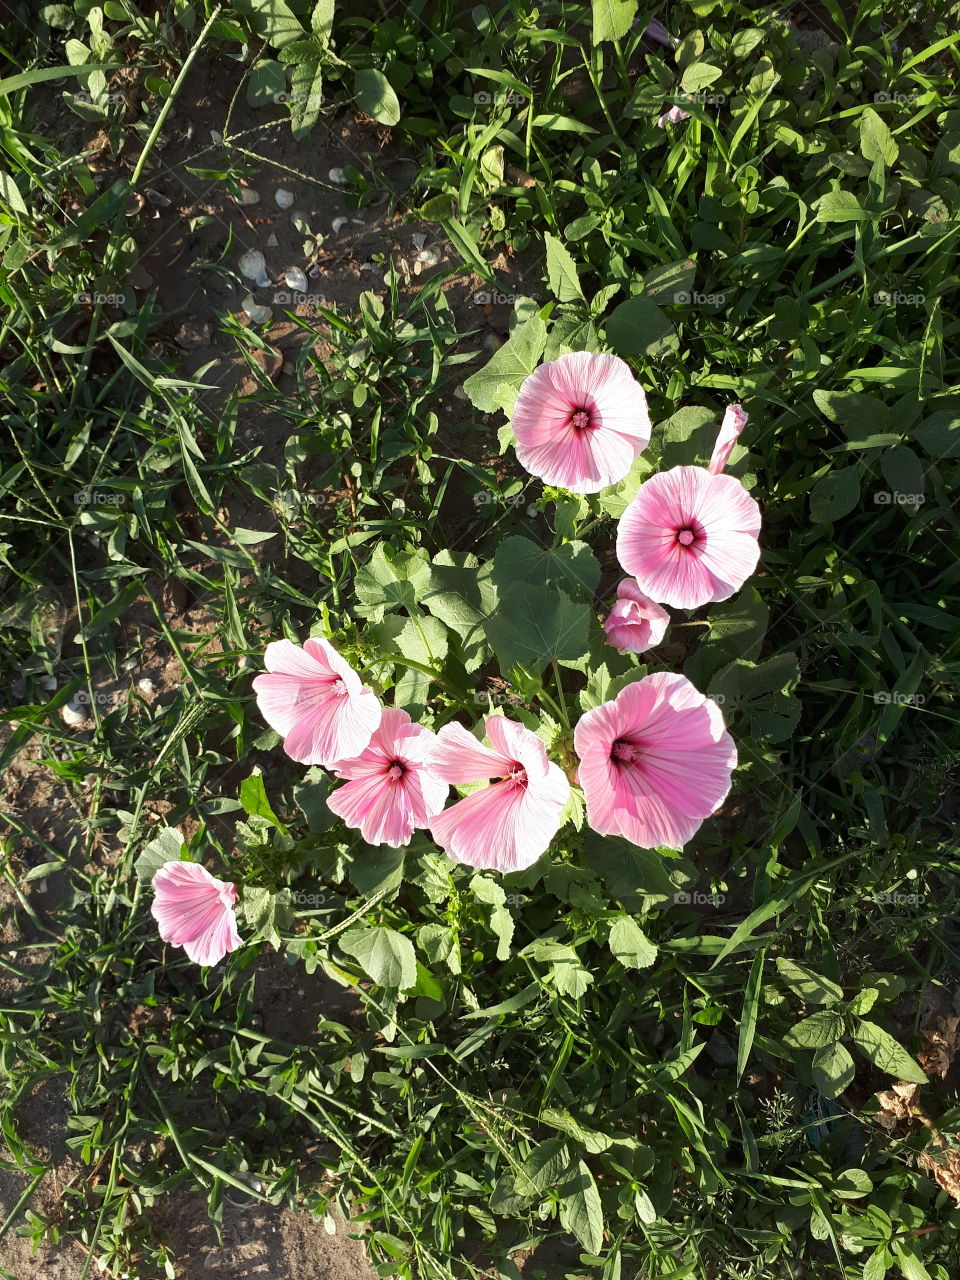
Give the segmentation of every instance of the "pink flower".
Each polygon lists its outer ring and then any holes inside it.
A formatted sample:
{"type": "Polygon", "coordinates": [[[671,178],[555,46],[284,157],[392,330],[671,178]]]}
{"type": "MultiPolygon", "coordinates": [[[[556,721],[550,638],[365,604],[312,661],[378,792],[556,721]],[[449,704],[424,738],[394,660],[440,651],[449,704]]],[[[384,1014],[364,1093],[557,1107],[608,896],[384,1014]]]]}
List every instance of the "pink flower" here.
{"type": "Polygon", "coordinates": [[[604,623],[604,629],[607,641],[621,653],[634,652],[639,653],[657,646],[662,640],[670,620],[670,615],[641,591],[633,578],[624,578],[617,587],[617,599],[604,623]]]}
{"type": "Polygon", "coordinates": [[[584,792],[589,825],[599,834],[620,836],[641,847],[681,848],[695,833],[704,819],[717,810],[729,793],[731,774],[738,756],[717,704],[704,696],[682,675],[659,671],[625,687],[615,699],[588,712],[580,718],[574,733],[575,748],[580,759],[579,780],[584,792]]]}
{"type": "Polygon", "coordinates": [[[674,105],[665,113],[658,118],[657,124],[661,129],[665,129],[668,123],[673,124],[678,123],[690,117],[690,113],[685,111],[677,105],[674,105]]]}
{"type": "Polygon", "coordinates": [[[426,764],[436,736],[423,726],[413,723],[405,710],[384,708],[379,726],[366,748],[357,758],[340,762],[333,766],[338,777],[351,779],[328,799],[328,807],[351,827],[359,828],[364,840],[370,845],[387,844],[395,848],[408,845],[415,828],[428,826],[430,819],[442,812],[448,793],[448,784],[437,777],[426,764]]]}
{"type": "Polygon", "coordinates": [[[707,603],[725,600],[736,592],[756,568],[760,552],[758,540],[761,522],[759,506],[737,478],[720,474],[748,417],[740,405],[732,405],[726,411],[708,469],[684,465],[656,475],[644,482],[620,519],[617,538],[617,556],[624,570],[636,578],[640,590],[655,600],[677,608],[693,609],[707,603]]]}
{"type": "Polygon", "coordinates": [[[253,683],[261,713],[270,727],[284,736],[284,749],[291,758],[301,763],[325,766],[358,756],[366,747],[381,718],[381,706],[375,694],[364,687],[358,675],[327,640],[309,638],[302,648],[285,639],[268,644],[265,653],[265,664],[269,673],[256,677],[253,683]]]}
{"type": "Polygon", "coordinates": [[[200,863],[169,861],[160,867],[152,881],[155,897],[150,911],[158,923],[161,940],[169,944],[183,947],[190,960],[205,966],[217,964],[225,955],[243,945],[237,930],[234,908],[237,898],[236,885],[214,878],[200,863]]]}
{"type": "Polygon", "coordinates": [[[518,459],[528,471],[545,482],[575,493],[593,493],[622,480],[649,441],[651,428],[644,391],[624,361],[614,355],[574,352],[538,367],[524,380],[519,391],[512,419],[518,459]]]}
{"type": "Polygon", "coordinates": [[[740,405],[736,404],[727,407],[713,452],[707,469],[712,474],[720,474],[724,469],[742,431],[748,420],[748,415],[740,405]]]}
{"type": "Polygon", "coordinates": [[[441,727],[433,748],[432,770],[446,782],[457,785],[496,777],[501,780],[458,801],[431,822],[430,827],[434,839],[454,861],[505,873],[530,867],[544,853],[559,826],[561,813],[569,797],[569,783],[559,767],[548,760],[543,742],[530,730],[504,717],[491,715],[485,718],[486,734],[494,749],[486,748],[458,722],[441,727]]]}

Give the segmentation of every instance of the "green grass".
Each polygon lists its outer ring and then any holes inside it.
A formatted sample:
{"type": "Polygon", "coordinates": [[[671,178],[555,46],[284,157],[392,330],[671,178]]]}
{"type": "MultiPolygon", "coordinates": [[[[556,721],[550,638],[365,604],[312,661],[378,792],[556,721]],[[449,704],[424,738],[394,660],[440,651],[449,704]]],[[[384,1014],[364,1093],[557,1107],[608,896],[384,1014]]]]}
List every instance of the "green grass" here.
{"type": "MultiPolygon", "coordinates": [[[[476,10],[437,3],[357,16],[299,5],[174,6],[167,22],[121,4],[54,6],[10,24],[0,101],[4,429],[0,451],[3,766],[25,747],[74,804],[69,832],[46,841],[4,802],[2,866],[11,901],[0,1036],[4,1165],[39,1181],[45,1166],[17,1129],[24,1101],[46,1080],[68,1097],[70,1154],[84,1169],[51,1223],[21,1202],[0,1231],[75,1236],[116,1274],[162,1275],[168,1254],[141,1209],[174,1190],[202,1189],[214,1214],[255,1175],[268,1201],[355,1214],[380,1275],[517,1276],[509,1254],[556,1232],[579,1241],[578,1276],[949,1279],[960,1261],[960,1211],[917,1156],[939,1146],[922,1122],[882,1128],[875,1094],[917,1074],[928,986],[952,1000],[958,981],[955,686],[958,671],[956,245],[960,226],[958,44],[949,6],[828,5],[797,20],[827,36],[799,42],[773,9],[706,0],[659,15],[681,43],[676,53],[644,37],[629,4],[476,10]],[[406,852],[367,848],[325,809],[325,776],[286,761],[252,701],[250,678],[269,639],[323,631],[386,697],[432,725],[479,718],[490,676],[509,681],[516,710],[568,762],[567,726],[636,669],[602,643],[596,615],[614,593],[614,523],[631,491],[576,500],[521,476],[503,429],[521,371],[564,350],[604,348],[628,358],[651,399],[650,467],[707,461],[723,406],[738,399],[752,415],[732,467],[764,507],[761,569],[735,600],[673,623],[669,661],[722,704],[741,756],[730,800],[681,855],[593,837],[576,811],[536,868],[501,879],[452,864],[421,834],[406,852]],[[466,327],[433,277],[411,295],[389,271],[382,302],[368,291],[356,312],[319,311],[330,355],[299,349],[295,391],[258,393],[289,430],[280,453],[240,443],[237,400],[214,418],[173,360],[152,347],[168,322],[154,295],[135,307],[92,302],[74,327],[78,293],[118,295],[150,232],[124,213],[192,73],[207,60],[230,66],[240,94],[300,93],[289,114],[299,148],[359,102],[419,165],[404,216],[426,219],[482,281],[512,297],[510,341],[487,367],[481,308],[466,327]],[[207,975],[159,942],[148,906],[158,838],[244,884],[244,948],[207,975]],[[109,95],[116,71],[79,71],[76,115],[131,156],[127,178],[98,193],[81,154],[63,152],[34,70],[136,63],[140,109],[133,124],[109,95]],[[329,1015],[295,1042],[261,1032],[251,1011],[258,959],[273,953],[352,992],[364,1018],[329,1015]],[[158,651],[181,660],[180,686],[156,701],[141,694],[124,661],[158,651]],[[112,693],[84,734],[64,726],[57,708],[107,679],[112,693]],[[182,582],[205,617],[196,633],[162,603],[165,583],[182,582]],[[537,562],[539,578],[516,577],[517,538],[564,555],[537,562]],[[554,606],[532,641],[523,602],[546,590],[554,606]],[[681,84],[690,120],[657,128],[681,84]],[[335,1181],[301,1154],[307,1137],[322,1142],[335,1181]],[[371,963],[361,931],[378,928],[390,963],[371,963]],[[644,931],[643,962],[622,942],[628,919],[644,931]],[[55,908],[33,890],[47,877],[57,886],[55,908]],[[503,251],[517,267],[499,275],[486,265],[503,251]]],[[[924,1111],[955,1149],[960,1119],[954,1076],[922,1085],[924,1111]]],[[[233,184],[255,167],[240,142],[226,152],[222,181],[233,184]]],[[[348,199],[369,208],[381,179],[356,168],[348,199]]],[[[241,350],[265,339],[220,315],[241,350]]]]}

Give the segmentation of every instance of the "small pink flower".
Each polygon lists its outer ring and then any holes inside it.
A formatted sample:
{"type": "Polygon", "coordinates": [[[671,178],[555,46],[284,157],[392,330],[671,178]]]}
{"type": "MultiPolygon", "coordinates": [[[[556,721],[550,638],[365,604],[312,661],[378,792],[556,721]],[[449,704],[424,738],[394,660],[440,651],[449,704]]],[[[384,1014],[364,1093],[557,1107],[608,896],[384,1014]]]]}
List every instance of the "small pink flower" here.
{"type": "Polygon", "coordinates": [[[530,867],[545,852],[559,826],[561,813],[569,797],[569,784],[560,767],[548,760],[543,743],[529,728],[503,717],[491,715],[485,718],[486,734],[494,749],[486,748],[458,722],[443,725],[434,742],[432,768],[447,784],[462,784],[496,777],[501,780],[454,803],[429,824],[433,837],[453,861],[505,873],[530,867]]]}
{"type": "Polygon", "coordinates": [[[661,129],[665,129],[667,124],[674,124],[690,118],[690,113],[685,111],[677,105],[676,104],[658,118],[657,124],[661,129]]]}
{"type": "Polygon", "coordinates": [[[441,812],[448,796],[449,785],[437,777],[426,764],[436,737],[430,730],[413,722],[404,710],[385,707],[379,726],[366,749],[355,759],[342,761],[332,766],[338,777],[351,779],[328,798],[328,807],[351,827],[358,828],[367,844],[386,844],[396,848],[408,845],[415,828],[427,827],[431,819],[441,812]]]}
{"type": "Polygon", "coordinates": [[[629,652],[639,653],[657,646],[662,640],[670,621],[670,615],[641,591],[634,578],[624,578],[617,587],[617,599],[604,623],[604,629],[607,641],[622,654],[629,652]]]}
{"type": "Polygon", "coordinates": [[[707,470],[712,474],[720,474],[724,469],[742,431],[748,420],[748,415],[739,403],[727,407],[707,470]]]}
{"type": "Polygon", "coordinates": [[[518,459],[529,472],[546,482],[574,493],[593,493],[622,480],[649,441],[651,428],[644,391],[625,362],[614,355],[574,352],[538,367],[524,380],[519,391],[512,419],[518,459]]]}
{"type": "Polygon", "coordinates": [[[365,749],[380,722],[381,706],[375,694],[364,687],[358,675],[329,642],[323,639],[308,639],[302,648],[285,639],[267,644],[265,662],[268,673],[255,678],[253,684],[261,713],[270,727],[284,736],[284,751],[299,763],[328,766],[337,761],[355,758],[365,749]]]}
{"type": "Polygon", "coordinates": [[[732,771],[737,762],[737,752],[716,703],[705,697],[682,675],[659,671],[625,687],[616,698],[584,714],[575,728],[574,743],[580,760],[579,773],[590,826],[601,835],[620,836],[643,848],[666,847],[678,849],[690,840],[705,819],[719,808],[729,792],[732,771]]]}
{"type": "Polygon", "coordinates": [[[617,538],[617,557],[624,570],[636,578],[639,588],[653,600],[678,608],[693,609],[707,603],[722,601],[732,596],[755,570],[760,552],[758,540],[761,523],[759,506],[738,479],[721,473],[748,417],[740,405],[732,405],[726,411],[708,469],[684,465],[656,475],[644,482],[620,519],[617,538]]]}
{"type": "Polygon", "coordinates": [[[198,862],[169,861],[160,867],[152,881],[155,897],[150,911],[158,923],[161,940],[169,944],[183,947],[190,960],[205,966],[217,964],[225,955],[243,945],[237,929],[234,908],[238,896],[235,885],[215,878],[198,862]]]}

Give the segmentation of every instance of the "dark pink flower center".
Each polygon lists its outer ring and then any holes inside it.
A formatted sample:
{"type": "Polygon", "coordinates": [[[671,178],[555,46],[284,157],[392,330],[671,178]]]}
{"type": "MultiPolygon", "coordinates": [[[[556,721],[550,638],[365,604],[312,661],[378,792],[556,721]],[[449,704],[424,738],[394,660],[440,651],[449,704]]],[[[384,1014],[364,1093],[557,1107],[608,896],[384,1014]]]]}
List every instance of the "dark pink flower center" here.
{"type": "Polygon", "coordinates": [[[590,427],[591,423],[591,415],[588,409],[578,408],[571,414],[570,423],[576,430],[584,430],[590,427]]]}
{"type": "Polygon", "coordinates": [[[348,692],[347,687],[343,679],[337,678],[330,687],[330,694],[335,697],[342,697],[347,696],[348,692]]]}
{"type": "Polygon", "coordinates": [[[627,765],[637,763],[641,757],[641,752],[634,744],[619,739],[614,741],[611,750],[611,759],[618,763],[627,765]]]}
{"type": "Polygon", "coordinates": [[[526,770],[517,762],[512,762],[511,766],[503,777],[516,788],[525,789],[528,782],[526,770]]]}
{"type": "Polygon", "coordinates": [[[676,539],[679,544],[685,547],[692,545],[696,540],[696,534],[692,528],[684,527],[677,531],[676,539]]]}
{"type": "Polygon", "coordinates": [[[401,780],[407,774],[407,766],[404,761],[397,759],[393,759],[390,763],[387,770],[387,777],[396,782],[401,780]]]}

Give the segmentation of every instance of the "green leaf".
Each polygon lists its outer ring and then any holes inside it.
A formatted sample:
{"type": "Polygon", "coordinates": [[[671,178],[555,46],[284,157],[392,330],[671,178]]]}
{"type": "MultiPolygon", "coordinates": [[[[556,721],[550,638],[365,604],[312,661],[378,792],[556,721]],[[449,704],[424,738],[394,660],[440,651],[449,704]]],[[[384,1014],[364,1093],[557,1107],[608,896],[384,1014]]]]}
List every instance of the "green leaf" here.
{"type": "Polygon", "coordinates": [[[812,1072],[814,1083],[823,1095],[830,1099],[835,1099],[852,1083],[855,1073],[853,1060],[846,1048],[838,1041],[824,1046],[817,1051],[813,1059],[812,1072]]]}
{"type": "Polygon", "coordinates": [[[676,262],[654,266],[645,272],[642,278],[644,296],[664,305],[675,305],[684,301],[682,297],[678,300],[677,295],[691,294],[694,285],[696,268],[693,259],[686,258],[676,262]]]}
{"type": "Polygon", "coordinates": [[[862,207],[856,196],[851,191],[839,190],[825,194],[820,198],[817,208],[817,220],[824,223],[868,220],[871,216],[870,212],[862,207]]]}
{"type": "Polygon", "coordinates": [[[233,7],[243,16],[247,18],[253,31],[273,47],[279,49],[293,41],[303,39],[305,32],[299,20],[284,0],[235,0],[233,7]]]}
{"type": "Polygon", "coordinates": [[[286,94],[287,84],[285,68],[279,61],[266,59],[259,61],[254,65],[247,80],[246,99],[248,104],[255,107],[273,107],[279,96],[286,94]]]}
{"type": "Polygon", "coordinates": [[[358,109],[378,122],[388,126],[394,126],[399,122],[401,115],[400,103],[396,93],[386,76],[379,70],[369,68],[355,72],[354,89],[358,109]]]}
{"type": "Polygon", "coordinates": [[[796,654],[783,652],[761,664],[737,660],[722,669],[710,680],[707,692],[720,703],[727,724],[732,712],[743,716],[752,734],[771,742],[781,741],[792,734],[799,720],[801,707],[792,691],[799,679],[799,668],[796,654]]]}
{"type": "Polygon", "coordinates": [[[566,1142],[563,1137],[557,1136],[547,1139],[536,1147],[526,1156],[521,1166],[521,1173],[517,1175],[517,1187],[527,1194],[537,1194],[544,1196],[567,1174],[570,1164],[570,1158],[566,1142]]]}
{"type": "Polygon", "coordinates": [[[309,830],[313,835],[327,831],[337,819],[327,806],[327,800],[332,790],[333,780],[329,774],[323,771],[316,765],[307,770],[302,782],[293,789],[294,800],[306,817],[309,830]]]}
{"type": "Polygon", "coordinates": [[[282,833],[286,834],[287,830],[283,823],[279,820],[270,805],[265,789],[263,778],[259,773],[253,773],[241,782],[239,796],[240,802],[247,815],[255,815],[263,817],[282,833]]]}
{"type": "Polygon", "coordinates": [[[642,849],[616,837],[602,837],[588,829],[585,844],[585,859],[587,864],[603,881],[611,895],[629,907],[637,894],[672,898],[677,889],[667,872],[668,863],[655,851],[642,849]]]}
{"type": "Polygon", "coordinates": [[[861,488],[859,468],[854,464],[843,468],[833,469],[817,480],[810,492],[810,514],[814,524],[823,524],[835,521],[850,513],[859,503],[861,498],[861,488]]]}
{"type": "Polygon", "coordinates": [[[624,967],[638,969],[646,968],[653,964],[658,954],[657,948],[646,936],[643,931],[631,916],[621,915],[611,923],[608,940],[611,951],[624,967]]]}
{"type": "Polygon", "coordinates": [[[914,433],[915,438],[929,457],[935,461],[960,456],[960,411],[948,409],[938,411],[926,418],[914,433]]]}
{"type": "Polygon", "coordinates": [[[746,984],[738,1040],[737,1063],[737,1083],[742,1078],[752,1049],[755,1036],[761,998],[763,970],[766,956],[766,949],[761,949],[754,958],[746,984]]]}
{"type": "Polygon", "coordinates": [[[574,601],[560,589],[537,586],[517,581],[501,592],[497,609],[487,621],[487,635],[497,657],[502,673],[506,674],[516,664],[533,667],[539,671],[552,660],[576,660],[587,652],[591,609],[588,604],[574,601]]]}
{"type": "Polygon", "coordinates": [[[888,127],[878,113],[868,106],[862,113],[859,120],[861,140],[861,153],[866,160],[871,161],[881,160],[885,167],[889,167],[895,163],[899,154],[899,149],[888,127]]]}
{"type": "Polygon", "coordinates": [[[185,844],[180,832],[173,828],[165,827],[147,844],[135,863],[135,871],[141,881],[150,884],[156,873],[162,865],[169,861],[181,859],[185,844]]]}
{"type": "Polygon", "coordinates": [[[678,345],[675,328],[658,305],[650,297],[638,296],[629,299],[617,306],[607,319],[605,329],[607,341],[617,354],[624,356],[646,355],[655,357],[678,345]]]}
{"type": "Polygon", "coordinates": [[[300,141],[307,137],[318,121],[323,101],[322,92],[322,65],[318,56],[313,55],[298,60],[293,68],[288,103],[291,115],[291,132],[294,139],[300,141]]]}
{"type": "Polygon", "coordinates": [[[585,1162],[581,1160],[575,1172],[559,1189],[561,1199],[559,1216],[561,1225],[578,1239],[588,1253],[597,1254],[603,1246],[603,1214],[599,1192],[593,1176],[585,1162]]]}
{"type": "Polygon", "coordinates": [[[540,315],[534,315],[514,329],[508,341],[496,352],[484,367],[465,381],[463,387],[474,406],[484,412],[492,413],[502,409],[506,414],[511,414],[521,383],[536,367],[547,341],[546,327],[540,315]]]}
{"type": "Polygon", "coordinates": [[[902,1081],[916,1083],[927,1083],[927,1075],[916,1061],[891,1035],[878,1025],[864,1019],[858,1019],[852,1034],[853,1042],[863,1055],[882,1070],[902,1081]]]}
{"type": "Polygon", "coordinates": [[[405,850],[387,845],[371,846],[363,842],[358,849],[353,850],[348,872],[350,881],[364,897],[368,898],[379,892],[391,896],[402,882],[405,856],[405,850]]]}
{"type": "Polygon", "coordinates": [[[808,1005],[828,1005],[843,1000],[843,990],[839,985],[803,966],[783,957],[778,957],[776,962],[778,971],[788,987],[808,1005]]]}
{"type": "Polygon", "coordinates": [[[314,34],[323,44],[329,43],[335,12],[335,0],[318,0],[311,14],[311,27],[314,34]]]}
{"type": "Polygon", "coordinates": [[[584,297],[573,257],[560,240],[547,232],[545,236],[548,284],[551,291],[560,302],[570,302],[584,297]]]}
{"type": "Polygon", "coordinates": [[[490,657],[490,650],[486,635],[486,621],[497,606],[498,594],[492,578],[493,562],[481,566],[472,555],[456,555],[444,549],[434,557],[429,585],[418,592],[420,604],[427,609],[460,639],[465,670],[472,672],[490,657]]]}
{"type": "Polygon", "coordinates": [[[815,390],[813,394],[814,402],[823,414],[833,423],[840,426],[848,440],[861,440],[873,434],[891,430],[894,425],[889,407],[878,397],[857,392],[815,390]]]}
{"type": "Polygon", "coordinates": [[[357,611],[374,621],[381,620],[385,611],[401,607],[411,612],[416,611],[421,593],[426,589],[431,580],[431,564],[426,552],[404,553],[396,554],[388,543],[380,541],[367,565],[356,573],[354,581],[354,591],[363,608],[357,611]]]}
{"type": "Polygon", "coordinates": [[[271,889],[252,886],[244,886],[238,908],[242,917],[251,928],[252,933],[248,940],[253,941],[262,938],[279,949],[281,942],[278,926],[286,928],[289,924],[291,917],[285,899],[271,889]]]}
{"type": "Polygon", "coordinates": [[[934,1280],[915,1251],[915,1247],[910,1243],[894,1239],[892,1243],[892,1249],[900,1268],[904,1280],[934,1280]]]}
{"type": "Polygon", "coordinates": [[[340,949],[354,957],[373,982],[379,985],[403,990],[413,986],[417,979],[415,950],[409,938],[387,927],[353,927],[338,937],[340,949]]]}
{"type": "Polygon", "coordinates": [[[869,1194],[873,1191],[873,1181],[865,1169],[853,1167],[839,1173],[834,1180],[831,1189],[835,1195],[843,1199],[856,1199],[869,1194]]]}
{"type": "Polygon", "coordinates": [[[820,1049],[840,1039],[844,1033],[844,1022],[840,1014],[827,1010],[815,1013],[802,1020],[789,1030],[783,1038],[784,1042],[793,1047],[808,1049],[820,1049]]]}
{"type": "Polygon", "coordinates": [[[575,599],[591,601],[600,581],[600,565],[587,543],[576,541],[566,542],[555,548],[546,548],[526,538],[511,536],[503,540],[498,547],[494,558],[493,582],[502,593],[518,582],[565,590],[575,599]]]}
{"type": "Polygon", "coordinates": [[[593,975],[581,965],[578,953],[573,947],[550,939],[538,939],[527,947],[522,955],[530,952],[537,961],[550,963],[551,967],[549,978],[553,983],[558,993],[569,995],[573,998],[581,998],[593,981],[593,975]]]}

